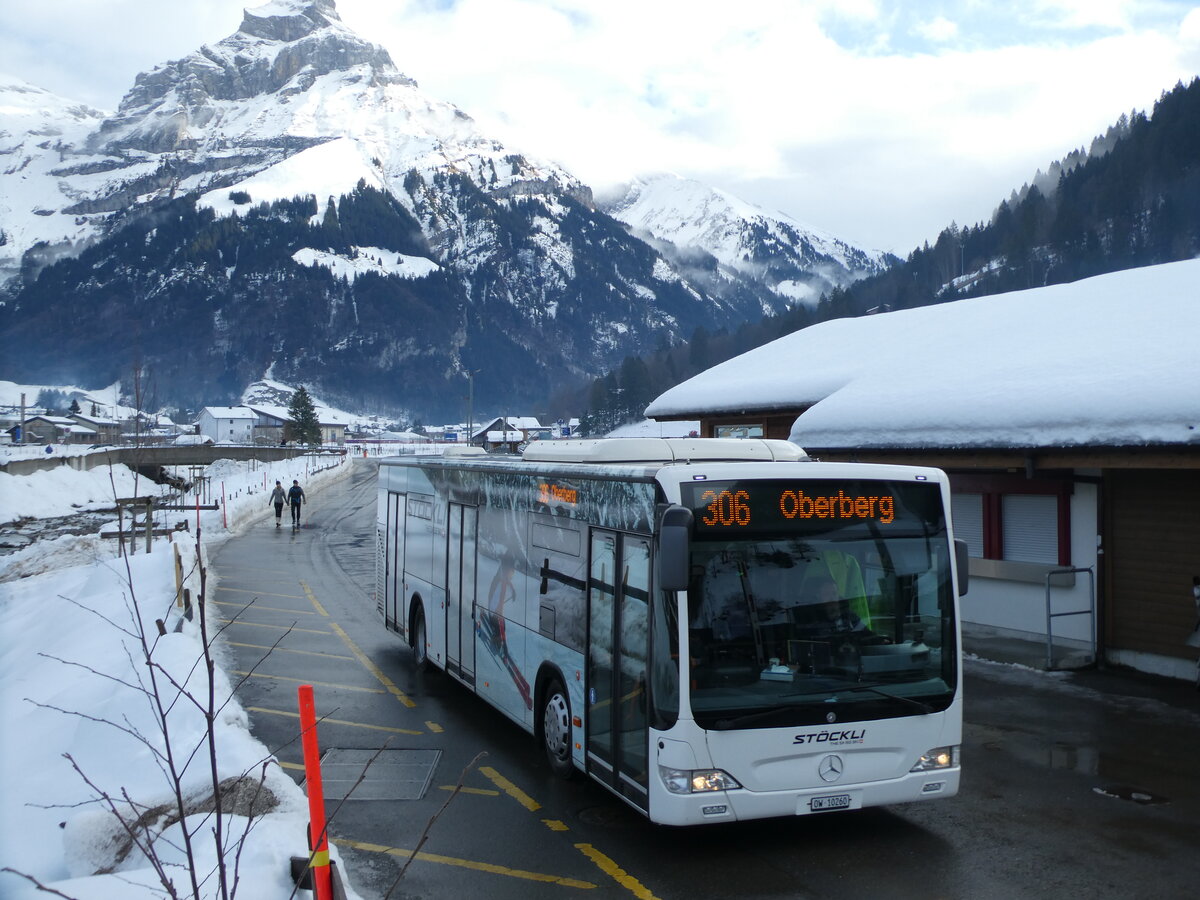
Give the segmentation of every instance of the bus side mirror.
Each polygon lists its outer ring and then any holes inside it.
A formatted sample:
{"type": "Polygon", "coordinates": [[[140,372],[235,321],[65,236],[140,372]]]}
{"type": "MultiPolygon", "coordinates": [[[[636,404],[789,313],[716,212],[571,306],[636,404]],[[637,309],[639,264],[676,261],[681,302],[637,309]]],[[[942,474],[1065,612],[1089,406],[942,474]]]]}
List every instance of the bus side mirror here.
{"type": "Polygon", "coordinates": [[[969,557],[967,543],[963,540],[955,539],[955,565],[957,572],[959,597],[964,595],[968,592],[969,570],[969,557]]]}
{"type": "Polygon", "coordinates": [[[664,510],[660,521],[658,563],[658,587],[663,590],[672,591],[687,590],[690,580],[689,549],[693,518],[691,510],[677,505],[671,505],[664,510]]]}

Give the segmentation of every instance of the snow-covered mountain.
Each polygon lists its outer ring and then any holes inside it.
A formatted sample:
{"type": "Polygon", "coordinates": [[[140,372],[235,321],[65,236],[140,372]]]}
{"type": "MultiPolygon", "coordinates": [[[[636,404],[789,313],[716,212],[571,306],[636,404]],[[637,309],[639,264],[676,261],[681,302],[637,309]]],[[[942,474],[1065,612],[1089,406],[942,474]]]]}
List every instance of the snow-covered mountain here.
{"type": "MultiPolygon", "coordinates": [[[[182,407],[229,401],[269,370],[288,382],[310,384],[343,407],[373,406],[455,415],[470,371],[480,403],[542,400],[563,379],[594,375],[624,359],[706,328],[730,327],[785,306],[800,278],[789,263],[771,267],[769,245],[800,247],[782,224],[756,225],[763,240],[745,253],[759,267],[732,265],[647,235],[653,246],[595,207],[590,189],[558,165],[529,156],[484,135],[465,112],[425,94],[394,65],[387,52],[345,28],[331,0],[277,0],[247,12],[232,36],[139,75],[114,114],[104,117],[11,83],[0,99],[4,157],[0,193],[5,199],[0,265],[1,374],[16,380],[111,381],[137,365],[154,372],[164,399],[182,407]]],[[[837,258],[806,237],[818,268],[837,258]]]]}
{"type": "Polygon", "coordinates": [[[831,235],[781,213],[772,213],[718,189],[670,174],[661,174],[642,178],[598,198],[600,207],[638,232],[672,245],[685,255],[699,251],[713,256],[723,271],[757,281],[787,300],[814,304],[828,289],[880,272],[897,260],[884,252],[859,249],[831,235]]]}
{"type": "Polygon", "coordinates": [[[19,255],[37,242],[80,242],[96,237],[131,211],[156,200],[231,187],[287,163],[283,168],[253,182],[252,203],[313,194],[319,202],[351,192],[361,178],[374,187],[392,187],[398,196],[418,194],[402,185],[412,172],[427,180],[435,173],[462,173],[491,193],[553,191],[589,195],[579,182],[556,165],[531,161],[482,135],[467,114],[420,92],[415,82],[398,71],[385,50],[358,37],[343,25],[331,0],[280,0],[246,12],[239,31],[222,41],[138,75],[116,113],[106,118],[23,84],[2,85],[0,135],[17,129],[28,118],[30,136],[48,135],[33,148],[28,137],[20,144],[21,158],[5,167],[6,173],[25,172],[33,203],[14,202],[5,221],[15,222],[6,255],[19,255]],[[69,127],[48,123],[65,118],[69,127]],[[22,98],[45,98],[40,105],[22,98]]]}
{"type": "Polygon", "coordinates": [[[63,209],[70,203],[53,173],[73,146],[77,145],[103,120],[103,113],[65,99],[14,77],[0,75],[0,197],[0,286],[18,274],[22,254],[39,241],[68,243],[88,238],[95,232],[63,209]]]}

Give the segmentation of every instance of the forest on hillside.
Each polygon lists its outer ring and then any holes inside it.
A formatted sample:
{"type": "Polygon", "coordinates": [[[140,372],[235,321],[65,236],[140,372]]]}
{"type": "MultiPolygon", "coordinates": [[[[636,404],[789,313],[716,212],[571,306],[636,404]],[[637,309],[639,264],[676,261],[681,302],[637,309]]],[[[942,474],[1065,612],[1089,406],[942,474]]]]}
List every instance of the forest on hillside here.
{"type": "Polygon", "coordinates": [[[574,414],[586,408],[585,433],[602,434],[625,422],[641,420],[644,407],[663,391],[718,363],[800,329],[830,319],[859,316],[1068,282],[1110,272],[1192,258],[1200,252],[1200,77],[1162,94],[1149,115],[1136,111],[1119,119],[1088,153],[1078,150],[1048,170],[1058,175],[1055,183],[1042,174],[1000,203],[988,222],[962,228],[952,223],[933,241],[913,250],[905,260],[882,273],[825,294],[816,306],[799,306],[728,332],[697,329],[686,344],[662,346],[646,357],[626,357],[621,365],[590,382],[563,389],[547,403],[552,414],[574,414]]]}

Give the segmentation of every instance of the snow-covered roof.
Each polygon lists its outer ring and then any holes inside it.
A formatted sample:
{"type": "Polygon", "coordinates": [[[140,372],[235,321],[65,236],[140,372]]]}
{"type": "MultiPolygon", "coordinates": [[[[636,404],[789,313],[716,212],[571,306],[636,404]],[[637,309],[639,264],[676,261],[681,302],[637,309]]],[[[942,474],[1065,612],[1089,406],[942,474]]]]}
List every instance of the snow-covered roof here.
{"type": "Polygon", "coordinates": [[[523,430],[538,429],[543,427],[537,418],[532,416],[505,416],[504,418],[511,427],[523,430]]]}
{"type": "Polygon", "coordinates": [[[791,438],[806,447],[1019,447],[1200,442],[1200,259],[1101,275],[1077,282],[866,317],[828,321],[794,333],[707,370],[660,395],[645,411],[652,417],[795,408],[814,404],[794,422],[791,438]]]}
{"type": "Polygon", "coordinates": [[[217,407],[209,406],[203,408],[202,413],[206,413],[211,417],[215,419],[234,419],[241,420],[250,419],[252,420],[257,418],[256,414],[250,409],[246,407],[217,407]]]}
{"type": "MultiPolygon", "coordinates": [[[[323,407],[315,407],[314,411],[318,419],[318,423],[323,426],[351,425],[351,418],[349,414],[323,407]]],[[[257,404],[253,404],[248,407],[257,415],[273,418],[286,422],[292,420],[289,407],[257,404]]]]}

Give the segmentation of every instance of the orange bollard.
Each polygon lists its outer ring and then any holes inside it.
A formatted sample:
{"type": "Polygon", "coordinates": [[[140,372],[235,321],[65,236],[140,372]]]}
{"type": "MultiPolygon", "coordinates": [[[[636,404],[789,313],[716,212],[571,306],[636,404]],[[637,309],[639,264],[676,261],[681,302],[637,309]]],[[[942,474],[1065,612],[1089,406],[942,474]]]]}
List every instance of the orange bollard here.
{"type": "Polygon", "coordinates": [[[301,685],[298,689],[302,744],[306,777],[306,789],[310,811],[309,839],[311,856],[310,861],[316,900],[332,900],[332,885],[319,754],[316,726],[315,702],[312,685],[301,685]]]}

